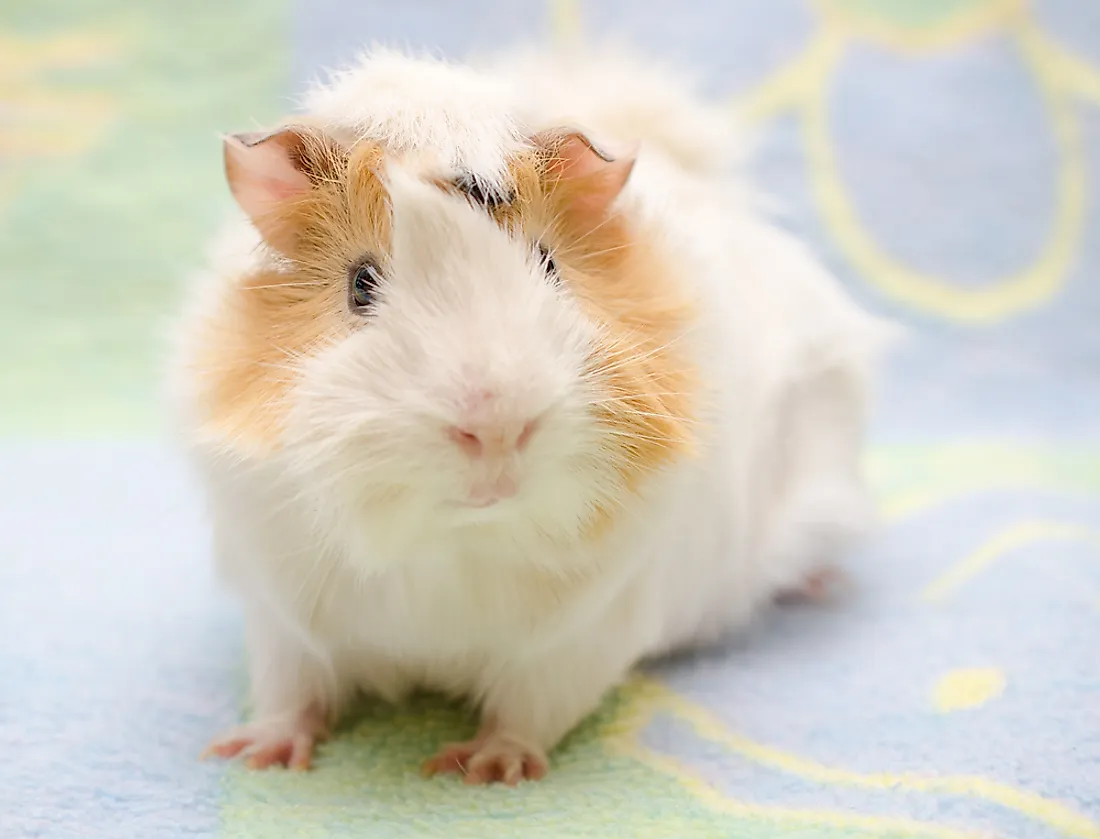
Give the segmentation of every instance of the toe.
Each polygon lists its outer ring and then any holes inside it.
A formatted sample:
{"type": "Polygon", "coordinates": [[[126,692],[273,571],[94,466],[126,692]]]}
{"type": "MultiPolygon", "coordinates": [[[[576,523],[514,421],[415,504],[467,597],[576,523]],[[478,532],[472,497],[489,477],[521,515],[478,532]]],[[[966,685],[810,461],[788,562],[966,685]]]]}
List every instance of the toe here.
{"type": "Polygon", "coordinates": [[[290,760],[293,748],[292,740],[286,739],[254,747],[247,755],[246,765],[251,769],[265,769],[277,764],[286,765],[290,760]]]}
{"type": "Polygon", "coordinates": [[[422,766],[422,773],[428,777],[438,774],[464,772],[466,762],[469,758],[470,751],[459,745],[447,745],[439,753],[426,761],[422,766]]]}
{"type": "Polygon", "coordinates": [[[289,769],[301,771],[308,770],[311,764],[312,753],[314,745],[314,739],[312,735],[305,733],[298,733],[293,739],[288,764],[289,769]]]}
{"type": "Polygon", "coordinates": [[[437,755],[425,762],[422,767],[422,773],[429,777],[438,773],[461,772],[467,785],[479,785],[497,783],[515,786],[524,780],[538,780],[547,774],[546,757],[536,750],[511,738],[490,736],[464,743],[451,744],[442,748],[437,755]]]}
{"type": "Polygon", "coordinates": [[[481,761],[476,763],[471,763],[463,779],[465,784],[470,785],[483,785],[492,783],[500,778],[499,765],[494,761],[481,761]]]}
{"type": "Polygon", "coordinates": [[[201,755],[202,760],[212,756],[226,759],[234,757],[240,753],[250,744],[251,740],[246,737],[229,737],[212,742],[201,755]]]}
{"type": "Polygon", "coordinates": [[[525,772],[524,761],[521,759],[513,759],[507,761],[504,766],[501,779],[507,786],[517,786],[519,782],[525,778],[525,772]]]}
{"type": "Polygon", "coordinates": [[[500,755],[494,754],[475,754],[467,763],[466,768],[465,783],[472,785],[488,784],[501,780],[503,772],[502,759],[500,755]]]}
{"type": "Polygon", "coordinates": [[[825,566],[810,573],[798,584],[791,588],[777,592],[776,599],[781,605],[815,604],[820,605],[830,602],[847,581],[844,571],[835,566],[825,566]]]}
{"type": "Polygon", "coordinates": [[[523,777],[531,781],[540,780],[546,776],[548,769],[546,761],[538,757],[532,756],[527,756],[522,763],[523,771],[523,777]]]}
{"type": "Polygon", "coordinates": [[[425,762],[422,767],[422,772],[426,777],[430,777],[440,774],[456,773],[463,770],[463,763],[457,756],[444,756],[442,755],[433,757],[425,762]]]}
{"type": "Polygon", "coordinates": [[[470,741],[450,743],[443,746],[436,755],[424,762],[422,766],[422,773],[427,777],[447,773],[466,773],[470,761],[484,745],[484,737],[470,741]]]}

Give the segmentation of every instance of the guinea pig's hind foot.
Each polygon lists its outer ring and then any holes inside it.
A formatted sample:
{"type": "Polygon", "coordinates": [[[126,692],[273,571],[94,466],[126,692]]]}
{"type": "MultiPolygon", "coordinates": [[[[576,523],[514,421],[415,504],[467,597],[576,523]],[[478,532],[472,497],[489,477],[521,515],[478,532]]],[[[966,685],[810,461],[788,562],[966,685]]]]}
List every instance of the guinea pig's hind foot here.
{"type": "Polygon", "coordinates": [[[274,765],[282,765],[295,770],[305,770],[310,767],[314,746],[326,735],[324,716],[311,707],[301,712],[264,718],[234,728],[214,740],[203,753],[202,758],[213,756],[229,759],[240,757],[250,769],[265,769],[274,765]]]}
{"type": "Polygon", "coordinates": [[[422,771],[425,776],[429,777],[442,773],[462,773],[466,784],[478,785],[500,782],[513,787],[523,780],[538,780],[545,776],[548,766],[546,757],[542,750],[487,725],[481,729],[475,738],[469,741],[445,745],[436,755],[424,763],[422,771]]]}
{"type": "Polygon", "coordinates": [[[775,598],[778,603],[783,605],[804,604],[819,604],[831,601],[839,590],[849,583],[849,579],[842,569],[833,565],[825,565],[811,572],[796,586],[780,590],[775,598]]]}

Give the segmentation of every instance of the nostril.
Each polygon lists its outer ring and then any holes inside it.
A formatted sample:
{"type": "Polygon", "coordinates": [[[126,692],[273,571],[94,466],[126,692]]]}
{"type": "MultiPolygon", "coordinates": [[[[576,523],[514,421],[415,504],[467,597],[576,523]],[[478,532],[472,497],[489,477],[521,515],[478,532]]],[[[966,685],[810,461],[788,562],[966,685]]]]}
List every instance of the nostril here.
{"type": "Polygon", "coordinates": [[[483,446],[480,437],[476,434],[457,426],[453,426],[448,429],[448,435],[463,451],[472,456],[477,456],[481,454],[483,446]]]}

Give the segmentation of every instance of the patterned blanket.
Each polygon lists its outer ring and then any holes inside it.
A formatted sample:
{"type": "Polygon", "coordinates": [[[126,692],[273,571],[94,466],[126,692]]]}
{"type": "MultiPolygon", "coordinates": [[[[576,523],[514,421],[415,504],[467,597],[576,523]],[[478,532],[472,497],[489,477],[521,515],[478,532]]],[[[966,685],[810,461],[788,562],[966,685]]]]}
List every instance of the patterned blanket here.
{"type": "Polygon", "coordinates": [[[0,744],[0,837],[674,837],[926,839],[1100,837],[1100,6],[1091,0],[713,0],[671,5],[649,0],[469,0],[460,4],[414,0],[261,0],[166,2],[8,0],[0,6],[0,744]],[[207,739],[238,716],[244,676],[238,615],[210,579],[199,500],[160,434],[157,382],[164,328],[226,205],[217,132],[261,125],[284,111],[307,79],[370,40],[433,46],[455,56],[525,37],[582,38],[607,33],[689,64],[756,136],[751,175],[773,198],[782,223],[804,235],[865,306],[908,322],[913,334],[888,371],[867,462],[887,525],[850,563],[855,586],[833,605],[779,609],[723,650],[666,662],[637,675],[555,753],[549,778],[517,789],[468,789],[453,778],[421,779],[419,759],[475,724],[460,710],[427,697],[399,710],[367,704],[323,750],[312,773],[252,772],[196,759],[207,739]]]}

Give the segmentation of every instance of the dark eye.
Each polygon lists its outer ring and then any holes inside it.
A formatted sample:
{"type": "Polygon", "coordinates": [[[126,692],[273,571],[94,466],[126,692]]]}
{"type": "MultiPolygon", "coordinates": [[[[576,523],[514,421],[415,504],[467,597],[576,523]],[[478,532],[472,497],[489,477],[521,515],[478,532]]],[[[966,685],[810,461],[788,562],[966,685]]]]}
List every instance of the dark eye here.
{"type": "Polygon", "coordinates": [[[357,314],[363,314],[373,303],[382,280],[381,271],[373,261],[364,261],[352,267],[349,271],[348,304],[350,309],[357,314]]]}
{"type": "Polygon", "coordinates": [[[515,200],[514,190],[506,186],[497,186],[487,185],[473,175],[468,173],[461,175],[454,180],[455,187],[475,204],[490,210],[497,209],[511,203],[515,200]]]}
{"type": "Polygon", "coordinates": [[[547,275],[555,280],[559,279],[557,267],[548,249],[540,243],[538,247],[541,262],[547,275]]]}

